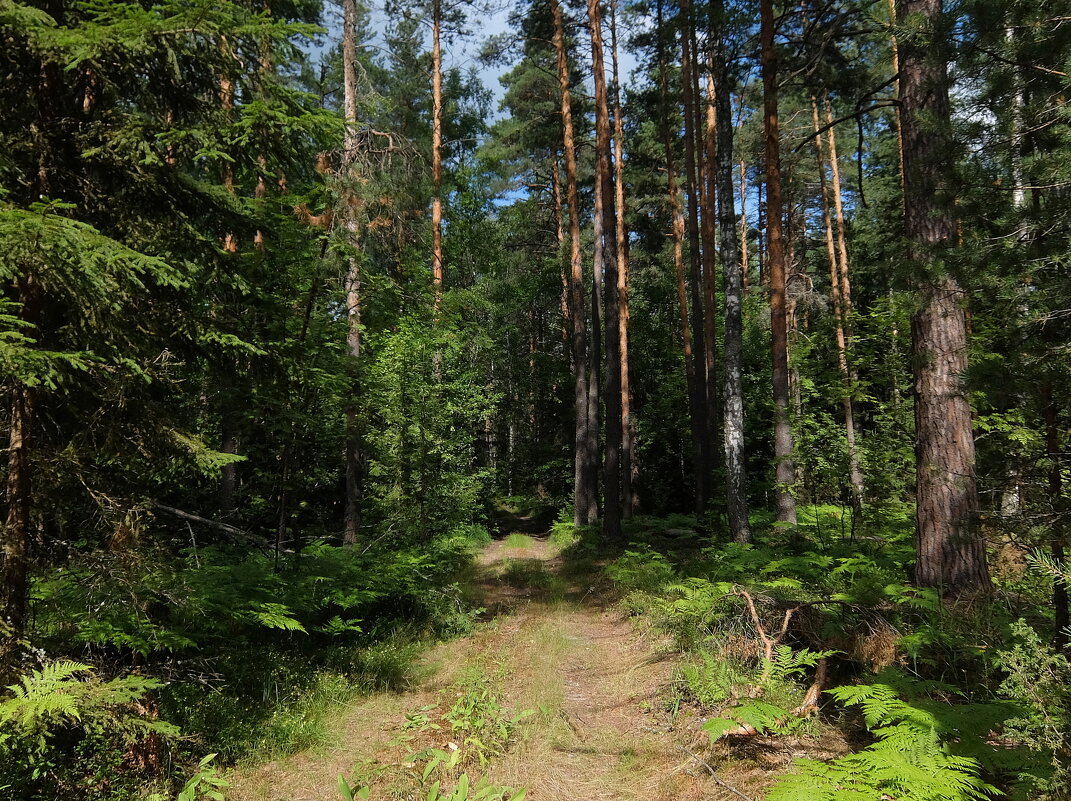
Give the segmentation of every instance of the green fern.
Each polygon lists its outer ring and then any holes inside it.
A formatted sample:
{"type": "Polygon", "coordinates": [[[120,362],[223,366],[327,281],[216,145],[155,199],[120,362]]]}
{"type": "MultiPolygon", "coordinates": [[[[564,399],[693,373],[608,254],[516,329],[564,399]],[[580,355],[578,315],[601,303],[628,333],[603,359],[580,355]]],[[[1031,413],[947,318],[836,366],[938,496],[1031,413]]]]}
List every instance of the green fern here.
{"type": "Polygon", "coordinates": [[[794,650],[788,646],[782,645],[775,648],[773,660],[766,661],[762,669],[760,682],[754,690],[759,697],[749,700],[730,709],[726,716],[709,720],[703,727],[714,741],[743,727],[762,733],[785,734],[795,730],[805,724],[805,720],[793,710],[801,690],[794,680],[825,658],[834,655],[835,651],[811,651],[807,649],[794,650]],[[787,704],[773,702],[792,698],[787,704]]]}
{"type": "MultiPolygon", "coordinates": [[[[65,660],[46,664],[42,668],[22,677],[19,683],[8,687],[13,696],[0,703],[0,724],[12,724],[16,727],[29,728],[46,719],[68,718],[77,721],[81,716],[79,702],[86,692],[87,684],[72,677],[76,674],[91,671],[90,667],[84,664],[65,660]]],[[[2,733],[0,741],[7,738],[11,733],[2,733]]]]}
{"type": "Polygon", "coordinates": [[[47,746],[47,739],[58,730],[76,725],[87,731],[110,732],[131,739],[150,733],[171,737],[179,735],[177,728],[163,721],[146,719],[129,711],[130,705],[161,685],[159,681],[131,675],[104,682],[96,678],[88,665],[68,660],[62,660],[47,664],[31,672],[9,687],[10,696],[0,702],[0,746],[42,752],[47,746]]]}
{"type": "Polygon", "coordinates": [[[1001,792],[981,778],[984,755],[994,751],[984,740],[1011,712],[1005,704],[948,705],[947,700],[903,700],[905,695],[923,692],[949,691],[942,685],[912,681],[892,669],[878,676],[885,681],[869,685],[838,687],[828,692],[840,702],[862,709],[865,724],[878,741],[862,751],[824,763],[812,760],[797,760],[797,772],[781,779],[767,797],[768,801],[868,801],[890,796],[901,801],[986,801],[1001,792]]]}

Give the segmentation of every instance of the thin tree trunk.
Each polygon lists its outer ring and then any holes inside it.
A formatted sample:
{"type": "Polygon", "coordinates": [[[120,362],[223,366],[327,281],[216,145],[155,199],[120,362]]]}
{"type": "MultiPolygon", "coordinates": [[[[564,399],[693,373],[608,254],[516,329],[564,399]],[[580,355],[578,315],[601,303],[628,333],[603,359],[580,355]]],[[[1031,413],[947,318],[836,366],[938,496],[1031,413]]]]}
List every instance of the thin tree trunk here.
{"type": "Polygon", "coordinates": [[[437,312],[441,304],[443,280],[442,220],[442,84],[441,27],[441,0],[432,0],[432,81],[433,87],[432,142],[432,175],[433,187],[432,210],[433,243],[432,266],[434,307],[437,312]]]}
{"type": "Polygon", "coordinates": [[[574,378],[574,526],[590,525],[597,517],[595,459],[589,436],[589,394],[588,344],[585,315],[584,281],[581,245],[576,154],[563,18],[558,0],[551,0],[554,33],[553,39],[556,55],[563,133],[563,150],[566,180],[566,200],[569,216],[570,260],[569,305],[571,324],[571,344],[574,378]]]}
{"type": "MultiPolygon", "coordinates": [[[[892,29],[890,35],[891,59],[893,73],[896,77],[893,83],[893,90],[899,98],[900,94],[900,62],[898,41],[895,31],[895,27],[897,23],[896,0],[887,0],[890,25],[892,29]]],[[[903,159],[904,147],[901,108],[898,104],[895,108],[895,120],[897,140],[897,151],[900,170],[900,179],[901,201],[903,201],[904,191],[904,178],[903,159]]]]}
{"type": "Polygon", "coordinates": [[[829,262],[832,301],[834,315],[836,344],[838,357],[838,367],[842,382],[844,395],[842,401],[844,417],[853,513],[853,527],[861,520],[864,486],[858,458],[854,412],[851,394],[854,381],[849,365],[845,327],[845,314],[841,267],[843,263],[839,264],[835,245],[826,174],[826,165],[823,151],[817,102],[816,98],[811,97],[813,127],[816,133],[815,141],[827,251],[829,262]]]}
{"type": "Polygon", "coordinates": [[[697,513],[705,512],[710,496],[709,480],[711,473],[710,442],[710,421],[707,414],[706,385],[706,344],[704,334],[699,213],[700,198],[697,178],[696,127],[695,56],[692,45],[694,23],[691,0],[681,0],[680,11],[681,72],[685,150],[685,185],[687,193],[687,226],[690,266],[694,372],[696,376],[692,405],[694,410],[693,425],[699,430],[699,459],[695,467],[695,508],[697,513]]]}
{"type": "MultiPolygon", "coordinates": [[[[221,469],[219,492],[219,500],[220,518],[227,521],[234,515],[237,489],[237,465],[232,463],[224,465],[221,469]]],[[[222,445],[221,452],[229,454],[237,454],[239,445],[237,427],[234,412],[229,408],[224,408],[221,413],[221,435],[222,445]]]]}
{"type": "Polygon", "coordinates": [[[632,400],[629,359],[629,268],[624,179],[624,135],[619,73],[617,26],[617,0],[610,0],[610,20],[613,94],[613,129],[615,204],[617,209],[615,235],[617,267],[618,323],[619,355],[621,383],[622,469],[621,475],[622,513],[625,518],[631,518],[638,510],[639,503],[636,488],[639,471],[635,428],[632,416],[632,400]]]}
{"type": "MultiPolygon", "coordinates": [[[[234,82],[227,76],[222,76],[220,80],[219,98],[226,118],[230,120],[233,114],[235,99],[235,89],[234,82]]],[[[236,192],[233,163],[229,160],[225,160],[223,168],[223,180],[224,186],[232,195],[236,192]]],[[[227,232],[224,236],[224,250],[228,253],[237,253],[238,247],[237,239],[233,232],[227,232]]],[[[233,55],[228,41],[224,36],[221,40],[220,47],[226,57],[233,55]]]]}
{"type": "Polygon", "coordinates": [[[713,497],[714,476],[719,448],[716,444],[720,436],[718,396],[717,333],[717,320],[718,314],[716,285],[718,265],[715,230],[716,224],[716,191],[715,182],[716,130],[715,90],[712,72],[708,70],[706,76],[706,105],[703,156],[699,176],[703,189],[701,194],[702,204],[701,226],[703,283],[704,360],[707,431],[710,452],[707,482],[713,497]]]}
{"type": "MultiPolygon", "coordinates": [[[[967,334],[963,292],[956,279],[940,270],[938,251],[954,247],[956,230],[950,213],[951,197],[944,183],[951,170],[950,142],[945,132],[950,116],[945,48],[939,44],[909,39],[902,45],[900,95],[904,145],[905,229],[915,270],[913,277],[919,305],[912,322],[916,425],[917,584],[937,588],[947,597],[989,591],[991,587],[984,541],[974,521],[978,506],[975,475],[975,455],[970,410],[961,377],[967,366],[967,334]]],[[[919,19],[929,31],[939,26],[943,0],[903,0],[902,9],[906,18],[919,19]]]]}
{"type": "Polygon", "coordinates": [[[551,159],[551,179],[553,210],[559,259],[562,259],[560,272],[561,284],[560,311],[561,315],[561,336],[566,349],[569,345],[569,290],[570,284],[564,261],[565,234],[562,210],[562,197],[560,171],[557,156],[551,159]]]}
{"type": "Polygon", "coordinates": [[[851,334],[853,309],[846,237],[845,217],[843,207],[843,198],[836,144],[835,127],[831,124],[834,120],[832,106],[827,95],[825,100],[828,129],[827,134],[829,146],[829,159],[831,170],[838,253],[838,265],[842,297],[843,324],[848,338],[851,334]]]}
{"type": "Polygon", "coordinates": [[[673,133],[670,127],[671,116],[668,88],[668,67],[661,33],[664,29],[662,1],[658,0],[656,7],[656,29],[658,33],[659,85],[663,141],[667,178],[667,193],[672,219],[672,242],[682,343],[688,394],[691,425],[692,453],[695,469],[702,463],[702,411],[694,358],[683,250],[685,231],[685,221],[679,186],[676,179],[673,151],[673,133]]]}
{"type": "Polygon", "coordinates": [[[591,43],[595,107],[596,141],[596,216],[602,223],[596,227],[595,247],[597,272],[600,251],[604,277],[605,299],[606,374],[605,397],[605,444],[603,486],[603,535],[607,540],[615,541],[621,538],[621,502],[622,390],[618,261],[616,242],[617,217],[615,213],[614,192],[611,164],[611,131],[602,39],[600,1],[588,0],[587,8],[591,43]]]}
{"type": "MultiPolygon", "coordinates": [[[[24,630],[28,597],[29,553],[31,544],[33,484],[32,441],[35,424],[36,389],[18,381],[13,387],[9,437],[7,480],[6,484],[7,514],[3,529],[0,533],[0,645],[0,679],[9,680],[24,630]]],[[[20,318],[27,326],[22,330],[28,337],[35,337],[42,310],[43,300],[40,287],[33,275],[27,274],[19,281],[20,318]]]]}
{"type": "Polygon", "coordinates": [[[747,197],[746,165],[743,158],[739,162],[740,185],[740,207],[741,211],[740,236],[740,264],[742,291],[746,294],[749,288],[749,280],[750,276],[748,236],[747,197]]]}
{"type": "Polygon", "coordinates": [[[766,251],[768,238],[766,222],[767,212],[764,194],[764,183],[760,181],[756,187],[757,197],[757,263],[759,285],[763,287],[768,286],[768,256],[766,251]]]}
{"type": "MultiPolygon", "coordinates": [[[[1061,502],[1062,494],[1062,456],[1059,444],[1058,408],[1054,400],[1051,380],[1047,380],[1042,388],[1046,443],[1046,454],[1049,460],[1048,483],[1048,493],[1054,508],[1054,524],[1052,528],[1051,554],[1054,562],[1066,572],[1066,544],[1064,515],[1065,511],[1061,502]]],[[[1065,581],[1054,579],[1053,586],[1054,625],[1054,644],[1061,651],[1068,651],[1068,628],[1070,624],[1068,589],[1065,581]]]]}
{"type": "MultiPolygon", "coordinates": [[[[17,673],[16,661],[22,646],[28,604],[30,556],[32,539],[34,478],[33,437],[36,424],[37,388],[16,380],[12,386],[6,488],[7,515],[0,533],[0,687],[9,683],[17,673]]],[[[36,171],[32,177],[34,194],[39,197],[48,197],[52,189],[51,135],[56,113],[56,94],[64,84],[58,65],[41,62],[37,89],[37,138],[36,171]]],[[[27,270],[18,278],[16,290],[22,334],[33,340],[40,341],[40,326],[45,304],[43,289],[33,273],[27,270]]]]}
{"type": "MultiPolygon", "coordinates": [[[[725,312],[724,345],[725,379],[723,403],[727,512],[730,533],[736,542],[746,543],[751,541],[748,513],[743,394],[743,325],[742,306],[746,268],[746,240],[738,247],[734,203],[733,168],[733,144],[734,132],[731,116],[731,89],[725,40],[724,0],[715,0],[712,9],[716,25],[713,59],[711,63],[717,109],[715,117],[716,141],[714,169],[719,223],[721,264],[724,284],[725,312]]],[[[741,214],[746,238],[746,216],[744,212],[744,184],[741,170],[741,214]]]]}
{"type": "MultiPolygon", "coordinates": [[[[355,545],[360,536],[363,487],[363,464],[364,460],[360,422],[355,398],[351,397],[346,408],[345,477],[343,544],[355,545]]],[[[344,159],[346,177],[353,181],[357,154],[356,126],[357,120],[357,101],[356,0],[343,0],[344,22],[342,55],[344,75],[344,113],[347,126],[344,159]]],[[[351,391],[355,397],[358,390],[357,363],[361,353],[361,265],[357,253],[350,254],[344,279],[347,321],[347,351],[352,360],[354,375],[351,391]]],[[[355,250],[359,244],[358,200],[349,189],[350,196],[345,198],[345,227],[350,247],[355,250]]]]}
{"type": "Polygon", "coordinates": [[[796,524],[796,504],[792,489],[795,482],[795,469],[793,459],[793,442],[789,416],[789,373],[786,295],[786,270],[784,246],[778,107],[777,65],[774,44],[774,24],[772,0],[760,0],[762,78],[764,94],[766,178],[767,196],[768,267],[770,291],[772,378],[774,407],[774,455],[776,471],[776,513],[778,522],[796,524]]]}

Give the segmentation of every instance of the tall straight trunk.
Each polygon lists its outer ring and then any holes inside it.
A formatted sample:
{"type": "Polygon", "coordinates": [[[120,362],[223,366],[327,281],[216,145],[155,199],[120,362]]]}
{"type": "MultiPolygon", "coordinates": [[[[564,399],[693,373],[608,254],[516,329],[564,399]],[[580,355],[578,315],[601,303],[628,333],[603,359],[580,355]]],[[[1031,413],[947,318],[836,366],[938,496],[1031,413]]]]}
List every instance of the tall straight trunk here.
{"type": "MultiPolygon", "coordinates": [[[[234,81],[228,76],[224,75],[220,78],[219,99],[225,116],[229,121],[233,116],[235,97],[235,88],[234,81]]],[[[229,160],[225,160],[223,168],[223,183],[228,192],[235,194],[236,190],[233,163],[229,160]]],[[[237,253],[238,247],[237,239],[233,232],[226,232],[223,244],[226,253],[237,253]]],[[[231,57],[233,53],[229,41],[225,36],[220,39],[220,47],[224,56],[231,57]]]]}
{"type": "Polygon", "coordinates": [[[563,18],[558,0],[551,0],[554,33],[553,37],[559,85],[563,136],[563,153],[566,181],[566,201],[569,218],[570,258],[569,289],[569,311],[571,323],[571,346],[574,377],[574,526],[590,525],[597,517],[595,455],[589,435],[589,388],[588,349],[579,209],[576,153],[563,18]]]}
{"type": "Polygon", "coordinates": [[[774,406],[774,454],[776,473],[776,515],[779,522],[796,524],[796,505],[792,487],[795,482],[795,469],[793,459],[793,443],[789,414],[789,373],[786,294],[786,270],[783,229],[782,186],[780,170],[780,152],[778,106],[777,64],[774,46],[774,24],[772,0],[760,0],[760,30],[763,94],[767,200],[766,205],[771,324],[772,383],[774,406]]]}
{"type": "MultiPolygon", "coordinates": [[[[8,506],[6,520],[0,535],[0,679],[12,679],[11,672],[24,630],[28,598],[29,553],[31,544],[33,480],[32,448],[37,395],[34,387],[18,382],[13,386],[9,437],[6,496],[8,506]]],[[[32,274],[27,273],[19,280],[18,293],[21,320],[25,326],[23,332],[30,337],[36,337],[43,305],[43,298],[40,286],[32,274]]]]}
{"type": "MultiPolygon", "coordinates": [[[[984,542],[974,520],[978,507],[975,474],[975,455],[970,410],[961,377],[967,366],[967,335],[964,292],[955,278],[943,271],[938,263],[940,252],[955,246],[956,227],[950,213],[951,193],[944,183],[951,172],[950,141],[946,131],[950,118],[947,69],[942,43],[923,42],[913,37],[902,44],[900,94],[904,147],[905,230],[914,266],[914,285],[918,306],[911,323],[916,425],[917,584],[937,588],[946,597],[990,591],[991,587],[984,542]]],[[[919,20],[925,30],[939,30],[943,0],[902,0],[903,17],[919,20]]]]}
{"type": "MultiPolygon", "coordinates": [[[[900,94],[900,61],[898,39],[894,29],[897,23],[896,0],[887,0],[888,5],[889,21],[891,29],[890,38],[891,59],[892,69],[894,76],[893,89],[898,98],[900,94]]],[[[900,170],[900,180],[901,200],[903,199],[904,185],[903,155],[904,149],[902,118],[902,109],[898,104],[895,109],[895,119],[897,142],[897,151],[900,170]]]]}
{"type": "MultiPolygon", "coordinates": [[[[7,515],[0,533],[0,685],[6,685],[17,673],[16,663],[25,629],[29,590],[30,551],[32,542],[34,477],[33,437],[36,424],[37,388],[15,380],[11,389],[11,409],[6,486],[7,515]]],[[[36,91],[37,108],[36,169],[30,178],[34,195],[42,198],[51,194],[53,169],[51,139],[57,113],[58,94],[64,85],[62,74],[56,64],[41,63],[36,91]]],[[[15,290],[22,333],[30,339],[39,340],[45,299],[42,287],[34,273],[27,269],[18,279],[15,290]]],[[[48,10],[62,23],[62,7],[48,10]]]]}
{"type": "MultiPolygon", "coordinates": [[[[237,473],[236,464],[232,463],[222,466],[219,489],[219,507],[221,519],[226,520],[234,515],[237,490],[237,473]]],[[[221,413],[221,437],[222,443],[221,452],[229,454],[238,454],[239,443],[236,416],[231,408],[225,407],[221,413]]]]}
{"type": "Polygon", "coordinates": [[[620,85],[617,28],[617,0],[610,0],[610,19],[613,96],[613,133],[615,204],[617,208],[615,234],[617,265],[618,323],[622,441],[622,466],[621,479],[622,513],[625,518],[630,518],[638,511],[639,503],[636,488],[639,471],[635,426],[632,416],[632,400],[629,357],[629,268],[624,175],[624,133],[620,85]]]}
{"type": "Polygon", "coordinates": [[[702,463],[703,430],[701,424],[703,411],[699,402],[700,394],[693,355],[693,343],[688,304],[688,294],[683,252],[685,225],[683,206],[675,169],[673,147],[674,134],[670,126],[671,115],[668,88],[668,65],[661,33],[664,29],[662,0],[658,0],[656,7],[656,30],[658,34],[658,53],[659,87],[663,142],[667,180],[667,192],[672,222],[671,235],[683,353],[688,394],[691,426],[692,456],[695,467],[702,463]]]}
{"type": "Polygon", "coordinates": [[[696,111],[697,105],[695,72],[696,68],[692,42],[695,23],[690,0],[681,0],[680,9],[681,73],[685,154],[685,184],[687,195],[687,226],[690,266],[694,372],[696,376],[691,403],[693,410],[693,425],[699,432],[699,457],[695,467],[695,510],[701,514],[706,508],[710,498],[709,480],[711,473],[710,423],[707,412],[706,387],[706,345],[704,333],[701,263],[701,243],[699,219],[700,196],[697,177],[696,126],[696,111]]]}
{"type": "Polygon", "coordinates": [[[746,163],[742,158],[739,163],[740,186],[739,190],[741,219],[740,224],[740,262],[741,280],[743,292],[746,294],[749,288],[749,280],[750,276],[748,234],[747,195],[746,163]]]}
{"type": "Polygon", "coordinates": [[[560,307],[561,315],[561,336],[565,347],[569,347],[569,292],[570,282],[564,263],[565,232],[562,211],[562,195],[559,163],[556,154],[551,161],[551,180],[553,211],[558,249],[558,254],[561,265],[560,271],[561,285],[560,307]]]}
{"type": "Polygon", "coordinates": [[[433,0],[432,7],[432,88],[433,102],[432,125],[432,179],[433,183],[432,214],[433,241],[432,268],[434,306],[437,312],[441,304],[443,280],[442,219],[442,73],[441,36],[442,13],[441,0],[433,0]]]}
{"type": "MultiPolygon", "coordinates": [[[[785,205],[784,224],[785,259],[786,271],[786,325],[790,349],[797,342],[800,325],[798,310],[799,290],[793,292],[789,290],[807,280],[806,273],[800,268],[801,260],[797,251],[798,243],[807,241],[802,231],[806,215],[801,210],[802,204],[793,203],[791,199],[795,194],[793,190],[794,174],[790,173],[787,177],[786,193],[790,199],[785,205]]],[[[802,418],[802,398],[799,365],[789,360],[789,391],[793,413],[796,419],[802,418]]]]}
{"type": "MultiPolygon", "coordinates": [[[[811,97],[812,121],[816,135],[815,142],[827,252],[829,262],[831,289],[839,372],[843,386],[844,395],[842,399],[853,511],[853,526],[861,519],[864,488],[862,472],[859,464],[852,393],[854,381],[849,365],[846,331],[845,295],[843,291],[842,270],[845,266],[844,261],[838,262],[829,199],[825,158],[823,150],[817,102],[816,98],[811,97]]],[[[835,192],[839,185],[839,180],[834,182],[835,192]]],[[[842,254],[846,260],[846,249],[842,254]]]]}
{"type": "Polygon", "coordinates": [[[846,236],[846,227],[843,206],[843,197],[836,142],[833,112],[831,103],[827,95],[825,100],[827,124],[830,126],[826,133],[828,141],[837,238],[838,264],[843,305],[843,323],[849,338],[852,328],[852,319],[853,309],[846,236]]]}
{"type": "MultiPolygon", "coordinates": [[[[355,397],[350,397],[346,407],[344,517],[343,543],[354,546],[360,536],[364,457],[360,423],[355,397]]],[[[357,99],[356,0],[343,0],[344,22],[342,51],[344,78],[344,113],[346,124],[344,164],[346,177],[352,182],[355,178],[357,151],[356,131],[357,115],[357,99]]],[[[354,375],[350,392],[355,396],[358,391],[357,363],[361,353],[361,265],[357,254],[352,252],[347,261],[344,285],[347,320],[346,350],[351,358],[354,375]]],[[[358,199],[350,196],[345,198],[345,228],[351,249],[356,250],[359,244],[358,199]]]]}
{"type": "MultiPolygon", "coordinates": [[[[742,307],[745,272],[742,268],[741,258],[746,265],[746,245],[738,246],[735,213],[733,172],[734,168],[733,148],[734,132],[731,116],[731,88],[727,56],[724,0],[716,0],[711,9],[715,23],[714,53],[711,65],[716,107],[715,122],[716,144],[713,167],[717,200],[720,241],[720,257],[724,286],[724,383],[723,412],[727,513],[730,534],[736,542],[746,543],[751,541],[748,513],[743,393],[743,324],[742,307]]],[[[743,214],[743,173],[741,173],[741,212],[745,227],[747,218],[743,214]]]]}
{"type": "MultiPolygon", "coordinates": [[[[1012,204],[1014,208],[1021,209],[1025,206],[1026,198],[1023,158],[1025,96],[1022,68],[1017,65],[1012,68],[1011,117],[1011,139],[1009,151],[1012,183],[1012,204]]],[[[1015,47],[1015,28],[1010,24],[1005,30],[1005,40],[1010,49],[1015,47]]],[[[1027,234],[1026,225],[1021,223],[1019,233],[1020,239],[1025,239],[1027,234]]]]}
{"type": "Polygon", "coordinates": [[[766,251],[768,238],[766,234],[767,230],[766,223],[767,213],[764,194],[764,183],[759,181],[756,188],[757,196],[757,228],[758,232],[757,241],[757,265],[759,285],[764,287],[768,285],[768,256],[766,251]]]}
{"type": "MultiPolygon", "coordinates": [[[[261,94],[266,96],[266,91],[273,68],[273,59],[271,41],[266,37],[259,42],[259,81],[261,94]]],[[[265,155],[261,152],[257,159],[259,170],[254,192],[255,199],[262,202],[267,196],[266,172],[268,163],[265,155]]],[[[254,246],[259,251],[263,251],[265,244],[265,232],[258,228],[254,237],[254,246]]],[[[270,13],[269,7],[265,5],[263,10],[270,13]]]]}
{"type": "MultiPolygon", "coordinates": [[[[1048,493],[1054,507],[1054,524],[1052,528],[1051,555],[1055,564],[1066,571],[1066,541],[1064,516],[1065,510],[1061,502],[1063,485],[1062,478],[1062,455],[1059,443],[1058,408],[1054,400],[1052,381],[1047,379],[1042,388],[1043,414],[1045,425],[1046,454],[1049,460],[1048,481],[1048,493]]],[[[1070,624],[1068,589],[1066,582],[1056,579],[1053,583],[1054,631],[1054,645],[1063,652],[1068,650],[1068,628],[1070,624]]]]}
{"type": "Polygon", "coordinates": [[[620,540],[622,511],[621,507],[622,387],[618,258],[616,243],[617,217],[611,163],[611,129],[603,50],[600,0],[588,0],[587,9],[592,52],[596,135],[596,215],[602,223],[596,227],[595,249],[597,257],[600,252],[604,277],[606,370],[605,399],[605,446],[603,480],[603,535],[608,540],[620,540]]]}
{"type": "Polygon", "coordinates": [[[719,394],[719,374],[717,362],[717,282],[718,260],[716,246],[716,192],[715,181],[716,131],[715,87],[711,63],[706,73],[706,95],[703,136],[703,157],[700,161],[699,179],[702,186],[701,198],[702,202],[701,231],[703,279],[703,298],[705,394],[710,456],[708,482],[713,496],[714,474],[717,464],[720,413],[718,404],[719,394]]]}

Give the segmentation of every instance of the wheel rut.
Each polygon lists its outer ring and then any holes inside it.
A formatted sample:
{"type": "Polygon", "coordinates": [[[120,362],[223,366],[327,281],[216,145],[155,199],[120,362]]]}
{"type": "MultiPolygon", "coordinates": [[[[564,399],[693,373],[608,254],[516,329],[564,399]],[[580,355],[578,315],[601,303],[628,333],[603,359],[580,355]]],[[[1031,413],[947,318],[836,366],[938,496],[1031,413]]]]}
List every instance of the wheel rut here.
{"type": "MultiPolygon", "coordinates": [[[[675,669],[671,653],[657,637],[640,631],[618,611],[600,602],[589,577],[569,571],[549,538],[513,536],[492,543],[481,553],[469,590],[486,610],[486,619],[471,636],[430,647],[421,660],[420,678],[404,691],[374,693],[340,709],[330,724],[329,745],[232,772],[231,801],[339,801],[338,775],[356,779],[371,788],[370,799],[424,799],[424,795],[395,781],[396,769],[416,747],[406,727],[407,713],[447,703],[458,682],[475,671],[494,677],[503,705],[515,711],[530,710],[511,748],[473,771],[494,784],[525,788],[531,801],[613,801],[620,800],[672,801],[720,797],[693,760],[680,748],[696,735],[691,724],[669,716],[660,701],[675,669]]],[[[449,749],[449,736],[437,731],[428,744],[449,749]]]]}

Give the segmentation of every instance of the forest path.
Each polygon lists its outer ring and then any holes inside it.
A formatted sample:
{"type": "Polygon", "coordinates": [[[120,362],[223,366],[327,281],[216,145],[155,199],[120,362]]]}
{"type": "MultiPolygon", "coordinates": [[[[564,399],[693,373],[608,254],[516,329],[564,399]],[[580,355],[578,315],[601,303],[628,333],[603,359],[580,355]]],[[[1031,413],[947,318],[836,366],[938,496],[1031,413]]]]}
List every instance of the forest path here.
{"type": "Polygon", "coordinates": [[[512,746],[482,767],[477,763],[466,766],[470,776],[482,776],[495,784],[526,788],[530,801],[611,801],[640,798],[649,801],[730,798],[681,747],[696,738],[696,728],[663,712],[659,700],[672,676],[675,661],[657,638],[639,632],[628,619],[599,600],[587,574],[566,563],[548,538],[514,535],[490,544],[481,555],[469,587],[490,617],[471,636],[433,646],[423,657],[420,675],[407,690],[363,696],[342,710],[330,726],[330,745],[233,772],[230,801],[339,801],[338,775],[371,788],[371,801],[426,798],[419,781],[421,766],[404,763],[406,756],[427,747],[448,749],[454,736],[442,717],[466,686],[491,687],[501,705],[511,711],[533,710],[518,726],[512,746]],[[422,712],[445,729],[407,723],[407,714],[422,712]]]}

